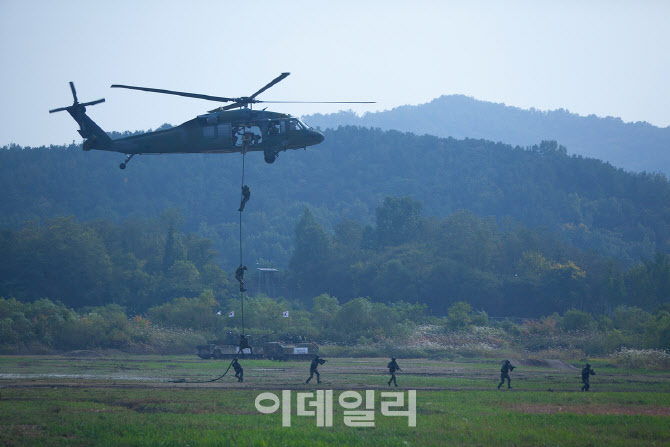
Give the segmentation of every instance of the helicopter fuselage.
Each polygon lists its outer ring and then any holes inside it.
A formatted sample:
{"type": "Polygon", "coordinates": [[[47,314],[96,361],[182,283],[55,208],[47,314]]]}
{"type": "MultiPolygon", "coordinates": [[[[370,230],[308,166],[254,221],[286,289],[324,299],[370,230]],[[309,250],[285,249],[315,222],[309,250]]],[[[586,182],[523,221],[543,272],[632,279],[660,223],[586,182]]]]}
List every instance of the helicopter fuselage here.
{"type": "MultiPolygon", "coordinates": [[[[322,133],[309,127],[297,118],[287,114],[262,110],[253,110],[253,104],[264,103],[289,103],[297,101],[267,101],[256,99],[259,95],[287,77],[290,73],[284,72],[250,96],[231,98],[178,91],[116,84],[111,85],[112,88],[121,88],[193,98],[231,104],[217,108],[175,127],[117,139],[113,139],[86,114],[86,106],[102,103],[104,99],[81,103],[78,100],[74,83],[69,83],[74,101],[72,105],[49,110],[49,113],[67,111],[80,126],[79,133],[84,139],[83,147],[84,151],[95,150],[117,152],[126,154],[126,160],[118,166],[123,170],[133,156],[141,154],[200,153],[230,153],[254,151],[263,151],[266,163],[273,163],[280,152],[290,149],[306,148],[321,143],[325,138],[322,133]]],[[[342,103],[344,102],[318,101],[314,103],[342,103]]]]}
{"type": "Polygon", "coordinates": [[[248,151],[266,151],[266,161],[274,160],[272,154],[276,157],[277,153],[289,149],[299,149],[318,144],[324,140],[323,134],[309,127],[293,116],[275,112],[241,109],[215,112],[199,116],[176,127],[113,140],[109,143],[98,142],[95,138],[85,141],[84,150],[96,149],[134,155],[146,154],[187,153],[230,153],[248,151]]]}

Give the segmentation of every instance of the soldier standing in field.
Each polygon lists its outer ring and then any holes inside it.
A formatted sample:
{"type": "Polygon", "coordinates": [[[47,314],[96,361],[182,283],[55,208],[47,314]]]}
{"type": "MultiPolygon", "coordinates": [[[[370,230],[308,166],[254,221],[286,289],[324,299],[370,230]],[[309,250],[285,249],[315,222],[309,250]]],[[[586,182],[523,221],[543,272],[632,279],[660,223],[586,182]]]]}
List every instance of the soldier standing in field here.
{"type": "Polygon", "coordinates": [[[398,371],[402,371],[396,361],[396,358],[392,358],[390,363],[389,362],[387,366],[389,369],[389,373],[391,374],[391,378],[388,382],[388,386],[390,386],[391,382],[393,382],[396,388],[398,386],[396,381],[396,377],[395,372],[398,371]]]}
{"type": "Polygon", "coordinates": [[[243,382],[243,369],[239,363],[237,359],[233,359],[232,365],[235,371],[235,377],[239,378],[238,379],[238,382],[243,382]]]}
{"type": "Polygon", "coordinates": [[[581,389],[581,391],[585,391],[588,392],[590,387],[590,382],[589,384],[590,377],[591,375],[595,375],[595,372],[591,369],[591,365],[587,363],[583,369],[582,370],[582,381],[584,385],[581,389]]]}
{"type": "Polygon", "coordinates": [[[506,378],[508,382],[508,388],[512,388],[511,385],[511,380],[509,376],[509,371],[513,371],[515,367],[511,365],[510,361],[506,359],[501,369],[501,381],[498,386],[498,390],[504,383],[504,382],[506,378]]]}
{"type": "Polygon", "coordinates": [[[316,355],[312,361],[310,367],[310,376],[306,381],[306,383],[310,383],[309,382],[313,377],[315,373],[317,377],[317,383],[321,383],[320,379],[320,375],[317,369],[319,365],[323,364],[327,361],[323,359],[316,355]]]}

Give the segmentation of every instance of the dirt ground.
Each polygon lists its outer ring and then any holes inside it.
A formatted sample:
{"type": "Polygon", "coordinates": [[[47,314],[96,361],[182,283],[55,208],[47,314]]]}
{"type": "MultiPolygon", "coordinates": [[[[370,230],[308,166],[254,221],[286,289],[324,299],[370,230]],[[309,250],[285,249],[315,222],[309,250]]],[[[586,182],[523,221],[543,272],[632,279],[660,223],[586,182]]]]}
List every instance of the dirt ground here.
{"type": "Polygon", "coordinates": [[[571,371],[579,371],[579,368],[575,366],[561,360],[557,359],[519,359],[514,362],[518,365],[523,366],[543,367],[553,369],[571,371]]]}

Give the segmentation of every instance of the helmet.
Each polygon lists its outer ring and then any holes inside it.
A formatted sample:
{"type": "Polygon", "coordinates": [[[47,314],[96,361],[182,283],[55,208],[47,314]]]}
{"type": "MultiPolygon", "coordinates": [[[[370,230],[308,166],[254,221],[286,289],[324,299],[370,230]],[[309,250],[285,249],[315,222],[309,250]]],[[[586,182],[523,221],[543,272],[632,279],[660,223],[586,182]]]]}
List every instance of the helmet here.
{"type": "Polygon", "coordinates": [[[588,363],[587,362],[586,367],[590,367],[591,365],[588,363]]]}

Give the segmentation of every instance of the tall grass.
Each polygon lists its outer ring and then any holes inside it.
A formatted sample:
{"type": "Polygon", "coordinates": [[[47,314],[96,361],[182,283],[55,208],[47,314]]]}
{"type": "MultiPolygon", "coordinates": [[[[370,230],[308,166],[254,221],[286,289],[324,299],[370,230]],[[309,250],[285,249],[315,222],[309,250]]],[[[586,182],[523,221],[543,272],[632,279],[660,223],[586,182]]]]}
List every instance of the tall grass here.
{"type": "Polygon", "coordinates": [[[657,369],[667,368],[670,367],[670,354],[667,350],[653,349],[630,349],[623,347],[620,350],[610,355],[618,364],[630,368],[657,369]]]}

